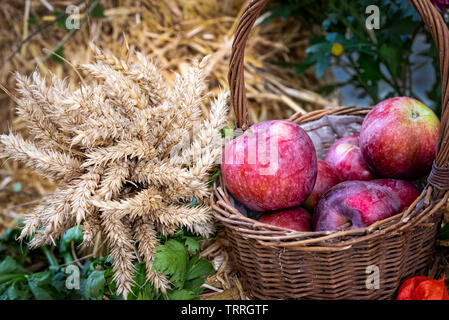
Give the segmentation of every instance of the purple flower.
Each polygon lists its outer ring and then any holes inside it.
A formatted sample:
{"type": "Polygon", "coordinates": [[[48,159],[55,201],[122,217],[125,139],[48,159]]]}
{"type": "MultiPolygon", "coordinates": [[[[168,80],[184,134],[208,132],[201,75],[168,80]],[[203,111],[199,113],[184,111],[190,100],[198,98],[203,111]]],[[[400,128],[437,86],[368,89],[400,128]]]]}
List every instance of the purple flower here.
{"type": "Polygon", "coordinates": [[[439,11],[443,13],[449,9],[449,0],[431,0],[433,4],[439,11]]]}

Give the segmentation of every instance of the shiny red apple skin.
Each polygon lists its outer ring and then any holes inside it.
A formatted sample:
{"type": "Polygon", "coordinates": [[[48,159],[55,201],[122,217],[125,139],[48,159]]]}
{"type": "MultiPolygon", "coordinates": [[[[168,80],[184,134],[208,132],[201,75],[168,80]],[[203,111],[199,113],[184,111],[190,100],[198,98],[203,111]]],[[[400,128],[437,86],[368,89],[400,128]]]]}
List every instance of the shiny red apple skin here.
{"type": "Polygon", "coordinates": [[[338,175],[334,169],[326,162],[322,160],[318,159],[317,162],[318,165],[317,176],[315,184],[311,194],[310,195],[303,204],[303,206],[310,210],[314,209],[318,203],[321,196],[331,188],[339,183],[340,179],[338,175]]]}
{"type": "Polygon", "coordinates": [[[410,206],[413,202],[420,194],[419,190],[410,182],[402,180],[394,179],[378,179],[370,181],[384,187],[389,192],[396,197],[400,205],[399,210],[401,212],[406,208],[410,206]]]}
{"type": "Polygon", "coordinates": [[[311,225],[312,217],[310,213],[306,210],[300,207],[296,208],[285,209],[265,214],[261,216],[258,220],[261,222],[271,225],[293,230],[297,231],[308,232],[312,231],[311,225]]]}
{"type": "Polygon", "coordinates": [[[377,173],[379,177],[384,177],[409,180],[415,179],[423,176],[429,172],[436,155],[436,150],[440,123],[433,111],[419,101],[408,97],[395,97],[383,101],[376,105],[368,114],[364,120],[360,134],[360,144],[363,157],[373,171],[377,173]]]}
{"type": "Polygon", "coordinates": [[[265,121],[251,126],[245,133],[229,142],[225,147],[223,152],[221,168],[226,187],[233,196],[241,203],[248,208],[257,211],[269,211],[298,206],[311,194],[317,174],[317,160],[315,147],[306,132],[296,123],[285,120],[274,120],[272,121],[265,121]]]}
{"type": "Polygon", "coordinates": [[[396,197],[390,194],[386,188],[369,181],[345,181],[335,186],[323,195],[316,208],[313,217],[313,221],[314,231],[334,231],[342,229],[356,229],[366,227],[377,221],[385,219],[395,214],[399,213],[399,204],[396,197]],[[349,227],[344,225],[350,223],[349,227]]]}
{"type": "Polygon", "coordinates": [[[359,134],[352,135],[341,138],[334,142],[326,154],[325,161],[333,167],[339,176],[341,181],[360,180],[366,181],[367,180],[372,180],[374,177],[369,167],[365,161],[360,150],[359,143],[359,134]]]}

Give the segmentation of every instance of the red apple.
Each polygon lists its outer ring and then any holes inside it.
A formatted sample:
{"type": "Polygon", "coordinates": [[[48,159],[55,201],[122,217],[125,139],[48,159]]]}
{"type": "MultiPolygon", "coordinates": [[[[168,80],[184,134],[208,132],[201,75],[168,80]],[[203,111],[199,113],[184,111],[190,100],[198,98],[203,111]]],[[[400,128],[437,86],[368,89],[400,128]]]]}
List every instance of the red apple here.
{"type": "Polygon", "coordinates": [[[312,218],[310,213],[304,209],[299,207],[297,208],[293,208],[276,211],[271,213],[267,213],[261,216],[258,220],[261,222],[275,226],[298,231],[309,232],[311,231],[311,222],[312,218]]]}
{"type": "Polygon", "coordinates": [[[370,181],[386,188],[388,192],[390,192],[393,196],[397,197],[400,206],[398,211],[401,212],[406,208],[412,204],[414,200],[418,197],[420,193],[418,189],[411,183],[407,181],[394,179],[378,179],[370,181]]]}
{"type": "Polygon", "coordinates": [[[341,181],[356,180],[372,180],[373,176],[368,166],[362,156],[359,146],[359,134],[353,134],[355,135],[346,136],[334,142],[326,154],[325,161],[333,167],[339,176],[341,181]]]}
{"type": "Polygon", "coordinates": [[[222,158],[221,168],[226,187],[233,196],[247,208],[257,211],[269,211],[298,206],[309,196],[313,188],[317,173],[317,160],[315,148],[306,132],[296,123],[285,120],[274,120],[259,123],[252,126],[243,134],[231,141],[225,146],[222,158]]]}
{"type": "Polygon", "coordinates": [[[436,150],[440,123],[436,115],[429,108],[419,101],[408,97],[398,97],[385,100],[376,105],[368,114],[363,122],[360,137],[360,144],[363,157],[370,167],[381,176],[400,179],[413,179],[421,177],[429,172],[436,155],[436,150]]]}
{"type": "Polygon", "coordinates": [[[354,229],[366,227],[377,221],[387,218],[399,212],[399,204],[397,198],[390,194],[386,188],[374,183],[367,181],[345,181],[335,186],[323,195],[316,208],[313,217],[314,230],[317,231],[347,229],[354,229]]]}
{"type": "Polygon", "coordinates": [[[318,165],[317,176],[315,184],[311,194],[310,195],[303,204],[306,208],[311,210],[315,208],[321,196],[331,188],[340,182],[338,175],[334,169],[328,163],[320,159],[316,161],[318,165]]]}

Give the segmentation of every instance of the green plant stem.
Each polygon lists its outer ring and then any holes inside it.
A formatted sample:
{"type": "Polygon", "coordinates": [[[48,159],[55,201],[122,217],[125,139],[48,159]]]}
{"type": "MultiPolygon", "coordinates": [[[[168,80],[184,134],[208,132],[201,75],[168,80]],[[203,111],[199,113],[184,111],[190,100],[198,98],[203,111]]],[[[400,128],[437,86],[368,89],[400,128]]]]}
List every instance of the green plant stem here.
{"type": "Polygon", "coordinates": [[[40,248],[43,252],[47,259],[50,265],[50,266],[57,267],[58,269],[59,265],[58,261],[57,259],[51,250],[49,250],[47,246],[41,246],[40,248]]]}
{"type": "MultiPolygon", "coordinates": [[[[66,17],[66,13],[61,13],[53,20],[44,24],[38,29],[30,34],[23,40],[18,44],[17,48],[15,48],[13,52],[8,58],[8,60],[12,60],[16,54],[20,51],[23,45],[37,35],[41,33],[48,27],[61,20],[66,17]]],[[[78,6],[79,6],[85,2],[85,0],[80,0],[73,5],[78,6]]]]}
{"type": "MultiPolygon", "coordinates": [[[[48,60],[53,54],[53,52],[56,52],[61,49],[68,40],[70,38],[79,30],[77,29],[71,29],[56,45],[53,49],[52,52],[45,56],[42,60],[42,62],[44,62],[48,60]]],[[[87,10],[87,11],[80,20],[80,29],[83,24],[87,18],[92,12],[98,4],[99,4],[100,0],[93,0],[90,4],[87,10]]]]}
{"type": "MultiPolygon", "coordinates": [[[[398,85],[398,84],[392,81],[380,70],[380,72],[382,80],[386,82],[389,86],[399,94],[401,94],[402,91],[398,85]]],[[[389,71],[391,75],[391,73],[387,66],[388,73],[389,71]]],[[[394,77],[392,77],[390,78],[394,79],[394,77]]],[[[385,66],[385,63],[384,64],[385,66]]]]}
{"type": "MultiPolygon", "coordinates": [[[[351,32],[352,32],[359,35],[361,39],[365,38],[366,40],[370,40],[371,38],[367,30],[369,30],[365,28],[365,20],[360,17],[365,17],[359,13],[355,8],[353,5],[348,5],[348,2],[344,1],[345,4],[351,13],[352,17],[357,20],[358,24],[362,26],[361,30],[366,30],[363,32],[359,32],[358,27],[356,31],[351,25],[351,32]]],[[[346,20],[348,19],[343,19],[346,20]]]]}
{"type": "Polygon", "coordinates": [[[358,78],[361,85],[362,85],[366,92],[371,98],[373,102],[373,103],[377,103],[377,97],[370,91],[368,86],[363,79],[359,70],[354,60],[349,53],[347,56],[350,63],[352,67],[356,73],[357,78],[358,78]]]}
{"type": "MultiPolygon", "coordinates": [[[[392,80],[388,79],[388,76],[383,74],[382,69],[380,69],[380,73],[382,77],[383,80],[387,83],[400,95],[405,95],[402,90],[400,85],[398,84],[397,80],[393,75],[392,71],[390,70],[389,65],[386,61],[385,62],[379,54],[379,59],[386,69],[392,80]]],[[[380,47],[377,47],[377,51],[379,52],[380,51],[380,47]]]]}
{"type": "Polygon", "coordinates": [[[66,252],[63,257],[64,259],[64,264],[69,265],[67,264],[71,264],[74,261],[72,255],[68,252],[66,252]]]}
{"type": "MultiPolygon", "coordinates": [[[[350,30],[352,34],[356,35],[359,39],[363,39],[366,38],[364,32],[360,32],[358,28],[356,29],[353,28],[353,27],[346,18],[342,18],[341,22],[342,22],[344,26],[350,30]]],[[[336,7],[332,5],[332,8],[334,12],[338,12],[339,11],[336,7]]],[[[354,17],[358,17],[359,16],[358,12],[354,17]]],[[[363,26],[364,24],[365,23],[360,24],[363,26]]],[[[351,8],[350,9],[352,12],[351,8]]],[[[344,3],[346,3],[345,1],[344,3]]]]}
{"type": "Polygon", "coordinates": [[[21,278],[26,279],[24,275],[22,274],[7,274],[5,275],[1,275],[0,278],[0,283],[6,282],[13,279],[17,278],[21,278]]]}

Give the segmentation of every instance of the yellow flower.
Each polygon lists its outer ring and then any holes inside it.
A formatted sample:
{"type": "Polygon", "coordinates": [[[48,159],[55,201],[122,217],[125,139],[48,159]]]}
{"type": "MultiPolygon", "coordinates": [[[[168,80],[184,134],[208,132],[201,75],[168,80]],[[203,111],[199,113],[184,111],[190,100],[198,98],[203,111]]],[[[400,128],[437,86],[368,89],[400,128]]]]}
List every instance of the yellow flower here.
{"type": "Polygon", "coordinates": [[[335,56],[340,56],[344,51],[344,49],[342,45],[338,43],[334,43],[332,47],[332,54],[335,56]]]}

